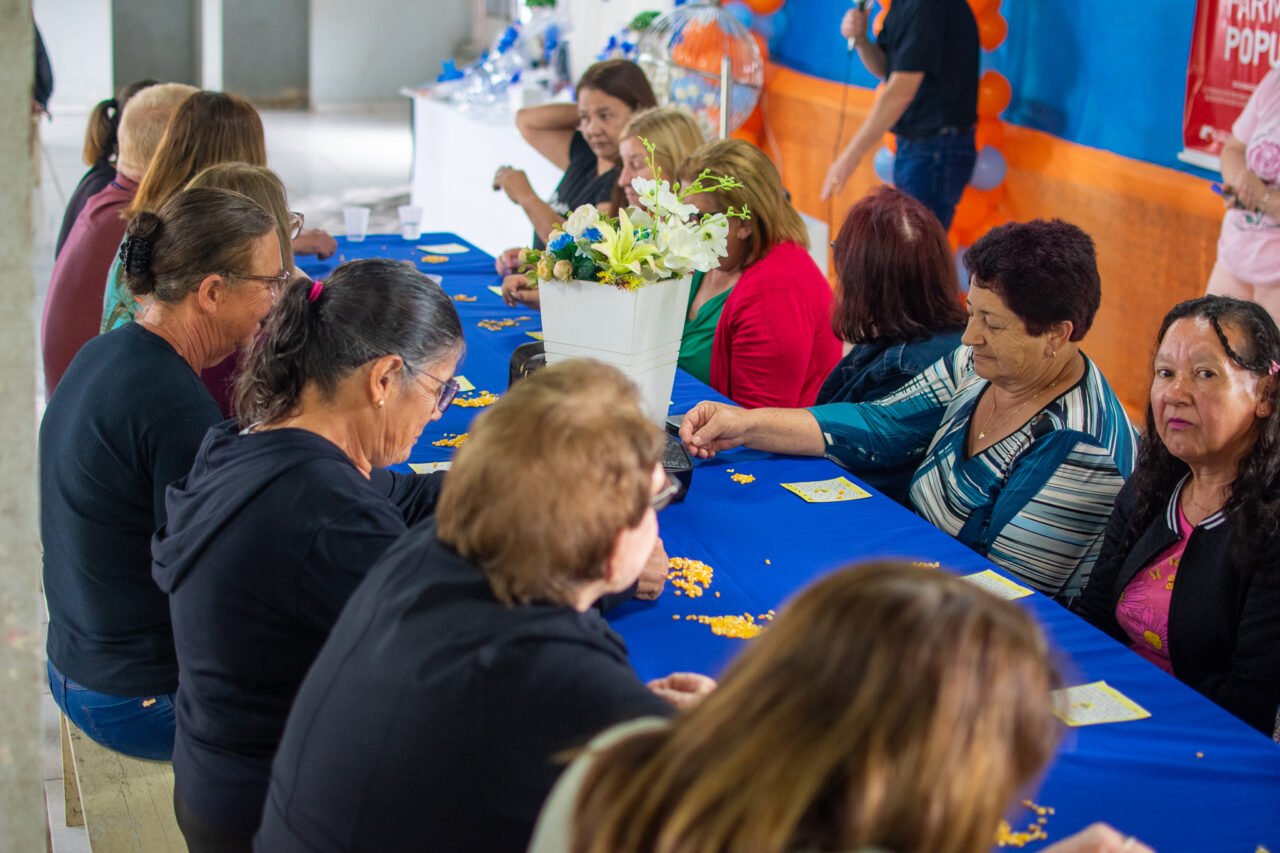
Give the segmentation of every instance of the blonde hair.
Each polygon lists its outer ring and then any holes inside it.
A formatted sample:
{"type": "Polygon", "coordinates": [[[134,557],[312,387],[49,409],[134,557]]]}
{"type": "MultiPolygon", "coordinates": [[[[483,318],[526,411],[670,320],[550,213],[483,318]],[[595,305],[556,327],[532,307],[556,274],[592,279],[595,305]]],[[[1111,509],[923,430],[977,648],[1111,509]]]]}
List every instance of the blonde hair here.
{"type": "Polygon", "coordinates": [[[618,533],[639,524],[648,508],[654,467],[661,457],[664,440],[661,430],[642,415],[637,389],[615,368],[593,361],[575,360],[551,366],[513,385],[501,399],[474,420],[467,443],[459,449],[445,483],[436,513],[439,538],[484,571],[497,599],[507,604],[546,600],[569,604],[582,584],[603,577],[618,533]]]}
{"type": "Polygon", "coordinates": [[[571,850],[575,853],[671,853],[698,850],[769,853],[797,850],[850,850],[874,847],[905,853],[977,853],[991,849],[998,822],[1019,790],[1034,778],[1051,757],[1061,729],[1052,715],[1051,690],[1059,683],[1041,630],[1025,611],[947,573],[892,561],[878,561],[836,572],[805,589],[727,670],[717,691],[663,729],[635,735],[597,754],[577,802],[571,850]]]}
{"type": "Polygon", "coordinates": [[[193,86],[177,83],[162,83],[142,90],[129,99],[123,108],[118,135],[119,154],[117,169],[133,179],[142,179],[174,113],[185,100],[200,90],[193,86]]]}
{"type": "Polygon", "coordinates": [[[643,138],[656,147],[653,154],[655,165],[661,169],[661,175],[671,182],[675,181],[676,167],[687,157],[705,143],[704,139],[696,121],[688,110],[677,107],[656,107],[633,115],[621,134],[620,139],[635,137],[643,138]]]}
{"type": "Polygon", "coordinates": [[[709,143],[698,149],[681,164],[677,172],[681,184],[692,182],[703,170],[737,179],[744,186],[730,190],[719,190],[710,194],[717,209],[723,212],[729,207],[750,209],[750,218],[746,221],[751,230],[751,251],[746,261],[748,265],[761,259],[776,245],[790,241],[809,248],[808,232],[801,217],[788,201],[776,167],[761,150],[745,141],[732,138],[709,143]]]}
{"type": "Polygon", "coordinates": [[[240,97],[219,92],[199,91],[184,100],[174,113],[140,183],[133,201],[123,214],[130,219],[142,210],[157,210],[205,167],[223,162],[241,161],[260,166],[266,166],[265,138],[260,118],[252,105],[240,97]]]}
{"type": "Polygon", "coordinates": [[[276,223],[276,231],[281,250],[282,260],[287,270],[293,272],[295,267],[291,243],[289,223],[290,217],[285,188],[278,176],[269,168],[241,162],[220,163],[203,169],[186,185],[186,189],[199,188],[225,189],[241,193],[252,199],[271,214],[276,223]]]}

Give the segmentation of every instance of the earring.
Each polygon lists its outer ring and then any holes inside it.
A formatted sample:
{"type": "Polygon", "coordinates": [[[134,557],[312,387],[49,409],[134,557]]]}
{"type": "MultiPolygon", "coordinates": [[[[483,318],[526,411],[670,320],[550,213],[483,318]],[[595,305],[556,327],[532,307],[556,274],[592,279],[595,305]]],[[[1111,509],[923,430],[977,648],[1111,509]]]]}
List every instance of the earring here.
{"type": "Polygon", "coordinates": [[[383,408],[385,403],[385,399],[381,399],[377,401],[377,407],[379,408],[383,408]]]}
{"type": "Polygon", "coordinates": [[[1051,358],[1056,358],[1056,350],[1051,350],[1051,358]]]}

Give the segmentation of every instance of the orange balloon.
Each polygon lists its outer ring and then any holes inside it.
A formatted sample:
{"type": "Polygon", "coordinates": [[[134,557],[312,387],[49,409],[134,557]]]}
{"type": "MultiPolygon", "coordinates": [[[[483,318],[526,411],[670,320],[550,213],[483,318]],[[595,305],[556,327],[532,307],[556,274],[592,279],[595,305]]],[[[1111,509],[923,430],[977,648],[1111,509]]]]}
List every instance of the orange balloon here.
{"type": "Polygon", "coordinates": [[[754,13],[764,15],[770,15],[776,12],[784,6],[786,0],[742,0],[754,13]]]}
{"type": "Polygon", "coordinates": [[[767,62],[769,57],[769,52],[767,40],[760,34],[754,31],[749,31],[759,50],[762,62],[767,62]]]}
{"type": "Polygon", "coordinates": [[[984,147],[988,146],[998,149],[1002,147],[1005,135],[1004,123],[999,118],[980,118],[977,124],[975,134],[975,148],[979,151],[984,147]]]}
{"type": "Polygon", "coordinates": [[[993,13],[999,9],[1000,4],[1000,0],[969,0],[970,7],[976,18],[980,18],[988,12],[993,13]]]}
{"type": "Polygon", "coordinates": [[[872,32],[878,37],[882,29],[888,10],[886,5],[876,16],[872,25],[872,32]]]}
{"type": "Polygon", "coordinates": [[[997,116],[1008,107],[1011,100],[1012,90],[1009,81],[999,72],[992,70],[988,70],[980,77],[977,112],[980,117],[992,118],[997,116]]]}
{"type": "Polygon", "coordinates": [[[995,12],[981,16],[977,20],[979,32],[980,43],[983,49],[987,51],[995,50],[1006,38],[1008,31],[1008,25],[1004,18],[995,12]]]}
{"type": "Polygon", "coordinates": [[[890,133],[886,133],[883,138],[883,145],[889,149],[892,152],[896,154],[896,135],[890,133]]]}
{"type": "Polygon", "coordinates": [[[762,150],[763,148],[760,134],[747,130],[744,126],[730,134],[730,138],[739,139],[747,142],[762,150]]]}
{"type": "Polygon", "coordinates": [[[758,134],[762,132],[764,127],[764,119],[762,107],[758,104],[739,129],[754,134],[758,134]]]}

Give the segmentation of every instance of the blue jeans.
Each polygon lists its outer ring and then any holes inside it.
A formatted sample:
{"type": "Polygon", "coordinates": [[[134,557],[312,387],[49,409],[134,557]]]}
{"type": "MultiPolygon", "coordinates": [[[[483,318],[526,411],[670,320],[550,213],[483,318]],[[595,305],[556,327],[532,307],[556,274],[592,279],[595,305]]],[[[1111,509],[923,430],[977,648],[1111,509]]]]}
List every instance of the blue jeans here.
{"type": "Polygon", "coordinates": [[[70,721],[94,741],[112,750],[138,758],[166,761],[172,760],[175,728],[174,694],[137,697],[121,697],[98,693],[64,677],[49,661],[47,667],[53,697],[57,705],[70,721]]]}
{"type": "Polygon", "coordinates": [[[974,132],[939,134],[920,141],[898,136],[893,175],[895,187],[920,201],[938,217],[945,230],[949,229],[959,200],[972,175],[976,159],[974,132]]]}

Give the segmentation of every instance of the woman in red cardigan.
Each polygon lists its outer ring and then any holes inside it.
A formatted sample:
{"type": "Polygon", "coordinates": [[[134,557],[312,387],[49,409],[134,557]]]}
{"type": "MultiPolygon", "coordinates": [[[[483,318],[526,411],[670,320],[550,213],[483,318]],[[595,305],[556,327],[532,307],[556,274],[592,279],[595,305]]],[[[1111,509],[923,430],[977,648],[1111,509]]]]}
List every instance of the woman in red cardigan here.
{"type": "MultiPolygon", "coordinates": [[[[841,346],[831,327],[831,287],[808,253],[808,235],[802,220],[786,198],[777,169],[759,149],[741,140],[727,139],[701,147],[679,167],[680,182],[687,185],[705,170],[734,177],[744,185],[740,188],[690,196],[687,200],[705,214],[748,207],[750,219],[730,219],[726,256],[718,269],[701,276],[690,299],[688,320],[710,320],[699,313],[722,303],[710,342],[710,385],[743,407],[794,407],[811,405],[827,375],[841,357],[841,346]]],[[[687,347],[706,346],[706,342],[682,342],[682,359],[687,347]]],[[[711,323],[695,323],[706,330],[711,323]]]]}

